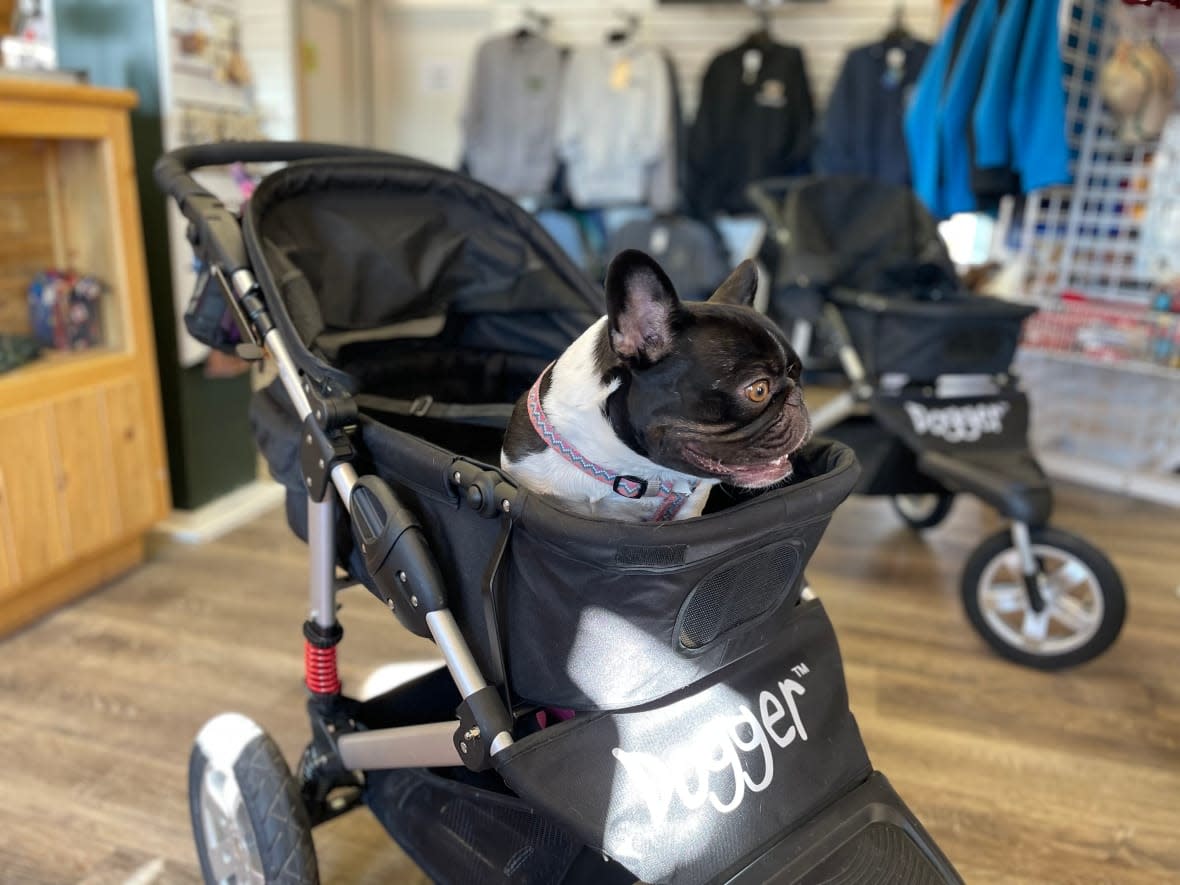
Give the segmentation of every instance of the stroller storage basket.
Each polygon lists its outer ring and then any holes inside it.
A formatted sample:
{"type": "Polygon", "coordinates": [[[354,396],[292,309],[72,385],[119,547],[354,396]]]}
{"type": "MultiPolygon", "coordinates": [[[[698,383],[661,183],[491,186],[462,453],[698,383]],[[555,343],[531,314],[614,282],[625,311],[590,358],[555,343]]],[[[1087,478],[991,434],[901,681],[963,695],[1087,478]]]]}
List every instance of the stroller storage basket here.
{"type": "MultiPolygon", "coordinates": [[[[616,710],[657,700],[776,640],[779,624],[801,591],[803,569],[818,544],[832,512],[854,487],[859,469],[849,449],[835,443],[812,443],[795,457],[796,481],[700,518],[667,523],[637,524],[586,518],[563,511],[541,498],[519,491],[511,514],[488,520],[466,506],[451,478],[460,455],[362,416],[363,467],[379,475],[418,516],[429,536],[451,595],[450,602],[484,671],[495,672],[493,632],[484,615],[483,578],[498,554],[502,519],[512,524],[498,597],[501,623],[499,637],[515,695],[537,703],[580,710],[616,710]]],[[[269,388],[256,394],[251,413],[257,439],[274,475],[287,487],[292,528],[306,538],[306,494],[298,464],[300,428],[285,399],[269,388]]],[[[373,586],[347,532],[341,534],[340,560],[356,578],[373,586]]]]}
{"type": "Polygon", "coordinates": [[[828,296],[838,308],[867,373],[872,376],[888,373],[904,374],[915,380],[926,381],[947,374],[997,374],[1007,372],[1019,341],[1023,322],[1036,309],[985,296],[963,294],[943,300],[923,300],[901,295],[892,296],[836,291],[828,296]]]}

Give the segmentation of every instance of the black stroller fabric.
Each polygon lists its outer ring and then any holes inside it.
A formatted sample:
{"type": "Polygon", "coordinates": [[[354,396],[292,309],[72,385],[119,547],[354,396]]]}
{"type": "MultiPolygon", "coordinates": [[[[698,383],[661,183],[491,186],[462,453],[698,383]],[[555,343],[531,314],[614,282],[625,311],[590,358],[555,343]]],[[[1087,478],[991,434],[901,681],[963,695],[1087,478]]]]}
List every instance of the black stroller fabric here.
{"type": "Polygon", "coordinates": [[[298,367],[320,379],[351,391],[410,398],[425,392],[444,402],[512,401],[569,342],[605,311],[602,296],[530,216],[509,199],[465,177],[407,158],[378,158],[297,162],[265,178],[253,196],[244,219],[247,245],[263,291],[281,293],[271,310],[298,367]]]}
{"type": "Polygon", "coordinates": [[[780,624],[774,647],[730,664],[688,693],[657,706],[615,713],[577,717],[511,746],[500,769],[507,783],[523,794],[538,796],[537,784],[562,783],[562,790],[539,791],[538,807],[589,845],[601,848],[647,882],[686,884],[710,881],[779,835],[794,828],[867,777],[872,770],[849,707],[838,646],[822,604],[813,600],[793,607],[780,624]]]}
{"type": "Polygon", "coordinates": [[[775,284],[769,314],[787,329],[795,318],[817,323],[827,301],[837,305],[868,374],[899,373],[924,381],[942,374],[998,373],[1007,370],[1018,344],[1021,327],[1032,308],[972,293],[962,287],[934,219],[909,188],[852,176],[832,176],[803,180],[789,189],[774,224],[786,235],[774,239],[777,245],[775,284]]]}

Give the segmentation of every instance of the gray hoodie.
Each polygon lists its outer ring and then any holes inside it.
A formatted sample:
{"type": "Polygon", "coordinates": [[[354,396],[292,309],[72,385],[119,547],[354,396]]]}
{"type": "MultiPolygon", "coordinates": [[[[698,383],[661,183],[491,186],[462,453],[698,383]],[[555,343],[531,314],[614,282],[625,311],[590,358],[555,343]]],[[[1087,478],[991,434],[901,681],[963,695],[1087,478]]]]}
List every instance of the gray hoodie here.
{"type": "Polygon", "coordinates": [[[566,165],[567,185],[575,205],[589,207],[646,204],[661,212],[675,206],[675,178],[660,173],[669,161],[674,163],[675,142],[671,130],[671,90],[667,62],[656,48],[635,44],[608,44],[575,48],[566,68],[558,129],[558,150],[566,165]]]}
{"type": "Polygon", "coordinates": [[[527,36],[506,35],[490,39],[480,46],[474,62],[464,118],[464,159],[472,176],[515,198],[538,197],[547,193],[553,181],[557,162],[555,144],[562,75],[561,49],[541,37],[531,34],[527,36]]]}

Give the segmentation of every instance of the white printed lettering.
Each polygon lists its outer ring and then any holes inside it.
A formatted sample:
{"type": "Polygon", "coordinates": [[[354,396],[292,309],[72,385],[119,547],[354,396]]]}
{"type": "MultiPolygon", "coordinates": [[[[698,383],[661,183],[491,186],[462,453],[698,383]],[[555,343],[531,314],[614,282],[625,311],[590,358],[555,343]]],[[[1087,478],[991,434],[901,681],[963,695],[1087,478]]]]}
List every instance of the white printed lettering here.
{"type": "Polygon", "coordinates": [[[1003,419],[1011,405],[1006,401],[981,403],[932,409],[916,402],[908,401],[903,404],[915,432],[920,435],[931,435],[952,443],[977,441],[985,434],[999,434],[1003,432],[1003,419]]]}
{"type": "Polygon", "coordinates": [[[794,679],[784,679],[776,684],[778,694],[765,689],[758,694],[758,716],[746,705],[740,705],[736,715],[722,715],[701,726],[691,739],[672,748],[664,760],[653,754],[614,748],[611,753],[619,762],[646,805],[653,824],[663,825],[675,799],[689,811],[701,809],[707,802],[720,813],[727,814],[740,807],[747,793],[760,793],[771,785],[775,772],[772,742],[781,749],[798,740],[809,740],[795,698],[806,693],[804,686],[794,679]],[[761,772],[759,777],[757,757],[748,756],[756,752],[761,754],[761,772]]]}

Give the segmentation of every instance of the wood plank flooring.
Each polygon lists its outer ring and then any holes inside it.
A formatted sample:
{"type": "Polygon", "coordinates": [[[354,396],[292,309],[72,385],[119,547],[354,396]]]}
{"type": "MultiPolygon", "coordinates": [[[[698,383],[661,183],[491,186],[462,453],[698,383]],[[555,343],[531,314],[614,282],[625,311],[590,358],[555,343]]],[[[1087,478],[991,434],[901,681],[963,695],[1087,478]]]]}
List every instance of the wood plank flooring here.
{"type": "MultiPolygon", "coordinates": [[[[1112,556],[1128,587],[1131,609],[1122,639],[1102,658],[1072,672],[1046,675],[995,658],[968,627],[958,601],[958,573],[971,548],[999,523],[971,500],[959,501],[948,522],[921,539],[901,527],[884,500],[852,499],[839,510],[808,574],[835,623],[843,650],[852,702],[871,756],[971,883],[1107,883],[1149,885],[1180,880],[1180,512],[1076,489],[1059,488],[1056,524],[1081,532],[1112,556]]],[[[228,538],[203,547],[156,544],[145,566],[0,643],[0,882],[102,885],[199,882],[189,828],[185,784],[190,740],[208,716],[236,708],[264,723],[292,761],[307,740],[300,677],[306,552],[275,511],[228,538]]],[[[315,831],[325,883],[420,883],[424,881],[366,811],[358,811],[315,831]]],[[[397,628],[383,608],[358,589],[343,594],[346,639],[341,654],[346,682],[353,687],[382,662],[432,656],[432,647],[397,628]]]]}

